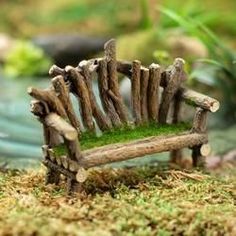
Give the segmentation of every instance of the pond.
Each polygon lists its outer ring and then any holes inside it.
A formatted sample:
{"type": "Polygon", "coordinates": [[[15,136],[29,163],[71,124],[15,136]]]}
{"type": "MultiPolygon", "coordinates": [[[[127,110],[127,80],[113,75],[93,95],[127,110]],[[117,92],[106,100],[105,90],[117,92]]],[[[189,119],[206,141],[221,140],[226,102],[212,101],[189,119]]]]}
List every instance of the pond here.
{"type": "Polygon", "coordinates": [[[11,79],[5,78],[0,74],[0,161],[9,163],[15,165],[15,161],[22,166],[31,165],[36,164],[40,158],[41,154],[41,147],[43,138],[42,136],[42,132],[40,128],[40,124],[32,115],[29,110],[29,106],[31,98],[27,94],[27,87],[32,86],[44,88],[49,82],[47,79],[23,78],[11,79]]]}

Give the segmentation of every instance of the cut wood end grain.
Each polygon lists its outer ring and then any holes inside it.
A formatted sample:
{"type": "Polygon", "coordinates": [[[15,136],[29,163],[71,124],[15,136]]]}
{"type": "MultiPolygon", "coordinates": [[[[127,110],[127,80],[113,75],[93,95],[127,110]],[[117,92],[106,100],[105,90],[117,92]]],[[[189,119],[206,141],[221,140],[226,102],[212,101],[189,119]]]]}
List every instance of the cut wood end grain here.
{"type": "Polygon", "coordinates": [[[27,88],[27,92],[30,96],[32,94],[33,88],[34,87],[29,87],[27,88]]]}
{"type": "Polygon", "coordinates": [[[181,58],[175,58],[174,62],[174,66],[177,67],[183,67],[185,64],[185,60],[181,58]]]}
{"type": "Polygon", "coordinates": [[[65,67],[65,72],[67,72],[67,73],[71,71],[75,70],[75,68],[69,65],[65,67]]]}
{"type": "Polygon", "coordinates": [[[64,74],[64,70],[56,65],[54,65],[50,67],[49,71],[49,75],[52,76],[60,75],[64,74]]]}
{"type": "Polygon", "coordinates": [[[214,101],[214,103],[213,101],[210,107],[210,111],[214,113],[214,112],[218,111],[220,107],[220,103],[218,101],[214,101]]]}
{"type": "Polygon", "coordinates": [[[160,69],[161,68],[159,64],[153,63],[148,67],[151,69],[160,69]]]}
{"type": "Polygon", "coordinates": [[[211,146],[208,144],[203,144],[200,149],[200,151],[201,155],[205,157],[209,155],[211,151],[211,146]]]}
{"type": "Polygon", "coordinates": [[[88,176],[88,174],[86,170],[84,168],[80,167],[79,167],[77,171],[76,178],[76,180],[80,183],[81,183],[85,182],[88,176]]]}

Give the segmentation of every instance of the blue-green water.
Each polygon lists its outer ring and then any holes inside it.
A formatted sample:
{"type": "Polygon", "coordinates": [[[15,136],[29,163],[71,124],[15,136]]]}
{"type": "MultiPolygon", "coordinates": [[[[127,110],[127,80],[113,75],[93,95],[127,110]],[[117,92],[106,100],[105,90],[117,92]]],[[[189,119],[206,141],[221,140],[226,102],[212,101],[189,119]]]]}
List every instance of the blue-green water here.
{"type": "Polygon", "coordinates": [[[4,78],[0,74],[0,161],[5,161],[11,163],[16,161],[22,164],[20,166],[25,166],[28,162],[31,166],[34,162],[36,164],[40,158],[41,154],[40,146],[42,145],[42,131],[40,128],[40,124],[32,115],[29,110],[29,106],[31,98],[28,96],[26,91],[29,86],[41,87],[42,88],[49,84],[49,80],[45,79],[36,79],[24,78],[12,79],[4,78]]]}

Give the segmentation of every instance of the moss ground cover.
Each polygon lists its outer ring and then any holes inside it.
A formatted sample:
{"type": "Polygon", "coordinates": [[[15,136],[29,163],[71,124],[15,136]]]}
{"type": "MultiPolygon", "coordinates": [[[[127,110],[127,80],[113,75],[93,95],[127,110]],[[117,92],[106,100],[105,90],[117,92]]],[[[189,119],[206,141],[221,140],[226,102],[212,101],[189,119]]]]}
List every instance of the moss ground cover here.
{"type": "Polygon", "coordinates": [[[0,174],[0,235],[129,235],[235,235],[236,231],[235,223],[236,219],[236,174],[235,169],[229,169],[223,174],[208,174],[194,171],[190,172],[176,170],[162,169],[154,167],[148,167],[125,169],[95,169],[90,171],[89,178],[84,187],[84,192],[79,193],[72,197],[67,197],[63,189],[64,183],[60,186],[44,185],[44,170],[19,173],[0,174]]]}
{"type": "MultiPolygon", "coordinates": [[[[185,123],[181,123],[174,125],[157,125],[153,123],[133,128],[129,126],[124,128],[114,129],[110,131],[103,132],[103,134],[99,136],[89,133],[83,133],[80,139],[81,150],[84,150],[92,148],[106,145],[115,143],[126,142],[147,137],[164,135],[177,134],[185,131],[190,129],[190,124],[185,123]]],[[[54,148],[54,150],[57,155],[61,155],[65,154],[65,148],[63,144],[54,148]]]]}

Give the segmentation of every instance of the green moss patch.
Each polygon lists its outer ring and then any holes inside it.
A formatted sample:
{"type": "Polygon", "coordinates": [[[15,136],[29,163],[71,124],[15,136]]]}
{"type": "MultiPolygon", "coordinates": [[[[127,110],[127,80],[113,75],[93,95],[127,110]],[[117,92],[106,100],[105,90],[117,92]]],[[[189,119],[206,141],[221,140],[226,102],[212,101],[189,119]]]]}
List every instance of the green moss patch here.
{"type": "Polygon", "coordinates": [[[44,186],[44,171],[34,171],[25,173],[9,174],[5,175],[0,173],[0,190],[1,194],[0,203],[0,235],[71,235],[140,235],[144,236],[165,235],[235,235],[235,229],[236,213],[235,209],[236,191],[236,172],[228,167],[219,177],[215,174],[207,175],[201,172],[193,171],[185,171],[162,169],[153,166],[128,169],[114,169],[90,170],[88,179],[84,186],[84,191],[72,197],[67,197],[64,189],[65,181],[61,182],[59,186],[50,185],[44,186]]]}
{"type": "MultiPolygon", "coordinates": [[[[128,142],[133,140],[140,139],[152,136],[168,135],[173,134],[178,134],[182,132],[190,129],[190,125],[185,123],[181,123],[174,125],[167,124],[163,125],[159,125],[152,123],[151,124],[134,127],[128,126],[126,127],[113,129],[110,131],[103,132],[102,136],[96,136],[95,134],[86,132],[80,137],[80,141],[81,149],[84,150],[111,144],[117,143],[128,142]]],[[[64,145],[61,145],[54,148],[56,155],[62,155],[66,154],[66,151],[64,145]]]]}

